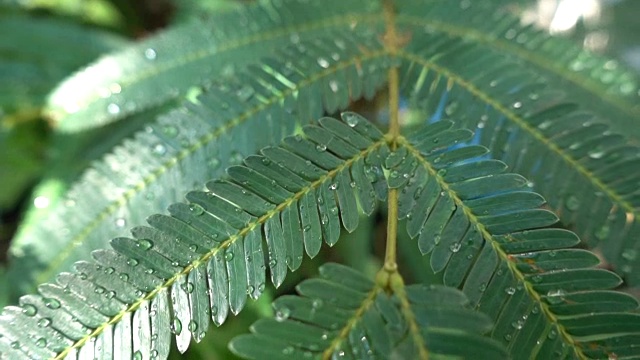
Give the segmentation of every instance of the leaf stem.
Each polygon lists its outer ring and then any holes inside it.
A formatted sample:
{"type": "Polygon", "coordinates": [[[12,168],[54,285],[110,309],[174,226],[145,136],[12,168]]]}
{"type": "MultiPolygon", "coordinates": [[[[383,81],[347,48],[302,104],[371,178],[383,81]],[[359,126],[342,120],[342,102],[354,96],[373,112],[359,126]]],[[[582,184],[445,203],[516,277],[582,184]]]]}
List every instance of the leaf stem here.
{"type": "MultiPolygon", "coordinates": [[[[398,197],[398,193],[396,189],[390,189],[388,197],[388,212],[387,237],[384,268],[387,272],[392,273],[397,272],[397,237],[398,197]]],[[[389,128],[390,144],[391,150],[396,150],[397,146],[397,140],[400,135],[399,114],[399,79],[397,66],[390,67],[388,75],[389,104],[390,124],[389,128]]],[[[384,40],[385,47],[389,52],[391,56],[396,56],[398,49],[398,38],[395,26],[395,12],[392,0],[383,0],[383,7],[386,29],[384,40]]]]}

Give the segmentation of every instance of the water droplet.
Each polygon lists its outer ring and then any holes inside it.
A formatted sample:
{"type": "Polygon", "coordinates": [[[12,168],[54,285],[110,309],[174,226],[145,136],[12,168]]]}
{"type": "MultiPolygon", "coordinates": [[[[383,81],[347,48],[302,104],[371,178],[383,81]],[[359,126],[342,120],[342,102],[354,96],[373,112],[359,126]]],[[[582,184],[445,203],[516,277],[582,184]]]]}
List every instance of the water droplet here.
{"type": "Polygon", "coordinates": [[[129,275],[125,273],[121,273],[119,276],[119,278],[123,281],[128,281],[129,277],[129,275]]]}
{"type": "Polygon", "coordinates": [[[523,328],[524,322],[525,321],[520,320],[512,322],[512,327],[518,330],[521,330],[523,328]]]}
{"type": "Polygon", "coordinates": [[[34,200],[34,206],[39,209],[47,208],[50,204],[50,201],[48,197],[42,196],[37,196],[34,200]]]}
{"type": "Polygon", "coordinates": [[[338,188],[338,183],[333,183],[329,185],[328,189],[331,190],[337,190],[338,188]]]}
{"type": "Polygon", "coordinates": [[[204,210],[200,205],[196,204],[192,204],[189,206],[189,210],[191,214],[195,216],[199,216],[203,214],[204,212],[204,210]]]}
{"type": "Polygon", "coordinates": [[[522,106],[523,105],[522,102],[518,102],[520,101],[516,102],[513,104],[513,108],[518,109],[520,109],[522,106]]]}
{"type": "Polygon", "coordinates": [[[37,313],[37,308],[34,306],[30,304],[27,304],[22,307],[22,313],[27,316],[30,317],[32,317],[36,315],[37,313]]]}
{"type": "Polygon", "coordinates": [[[271,259],[269,262],[269,267],[272,268],[276,266],[277,265],[277,261],[275,259],[271,259]]]}
{"type": "Polygon", "coordinates": [[[234,255],[233,252],[229,251],[226,251],[225,254],[224,259],[228,262],[234,259],[234,255]]]}
{"type": "Polygon", "coordinates": [[[106,289],[105,288],[100,286],[96,286],[94,290],[95,293],[101,294],[105,293],[106,289]]]}
{"type": "Polygon", "coordinates": [[[144,250],[148,250],[152,248],[153,247],[153,243],[151,240],[145,239],[141,239],[140,241],[139,239],[136,245],[144,250]]]}
{"type": "Polygon", "coordinates": [[[56,299],[52,298],[47,298],[45,301],[45,305],[47,308],[54,309],[59,309],[61,306],[60,302],[56,299]]]}
{"type": "Polygon", "coordinates": [[[237,91],[237,95],[240,99],[241,101],[245,102],[249,100],[254,96],[255,92],[255,90],[250,86],[246,85],[241,88],[241,89],[237,91]]]}
{"type": "Polygon", "coordinates": [[[577,210],[580,206],[580,202],[578,198],[576,196],[572,195],[566,199],[565,206],[566,206],[568,210],[573,211],[577,210]]]}
{"type": "Polygon", "coordinates": [[[163,144],[159,143],[155,145],[154,145],[152,149],[153,154],[161,156],[165,154],[166,152],[166,148],[163,144]]]}
{"type": "Polygon", "coordinates": [[[547,337],[549,338],[547,339],[554,339],[556,338],[558,334],[556,330],[552,329],[549,333],[547,337]]]}
{"type": "Polygon", "coordinates": [[[198,329],[198,325],[196,321],[192,320],[191,320],[188,325],[188,328],[190,332],[194,332],[198,329]]]}
{"type": "Polygon", "coordinates": [[[508,334],[507,333],[504,337],[504,338],[507,342],[511,341],[512,337],[512,335],[508,334]]]}
{"type": "Polygon", "coordinates": [[[151,48],[147,48],[144,52],[144,55],[146,59],[151,60],[155,60],[157,56],[157,54],[155,50],[151,48]]]}
{"type": "Polygon", "coordinates": [[[50,318],[42,318],[38,320],[37,325],[39,327],[43,328],[48,327],[51,323],[51,322],[50,318]]]}
{"type": "Polygon", "coordinates": [[[110,103],[107,107],[107,112],[112,115],[115,115],[119,113],[120,112],[120,108],[117,104],[113,103],[110,103]]]}
{"type": "Polygon", "coordinates": [[[514,287],[509,287],[505,289],[505,291],[508,295],[512,295],[515,294],[516,290],[514,287]]]}
{"type": "Polygon", "coordinates": [[[278,322],[280,322],[284,321],[289,318],[289,317],[291,313],[290,309],[286,307],[282,307],[276,311],[275,318],[278,322]]]}
{"type": "Polygon", "coordinates": [[[317,310],[323,306],[323,301],[320,299],[313,299],[312,304],[313,309],[317,310]]]}
{"type": "Polygon", "coordinates": [[[291,346],[288,346],[284,348],[282,352],[285,355],[289,355],[293,354],[293,353],[295,349],[291,346]]]}
{"type": "Polygon", "coordinates": [[[116,294],[115,291],[109,291],[105,294],[105,298],[109,299],[113,299],[114,298],[116,294]]]}
{"type": "Polygon", "coordinates": [[[170,328],[171,332],[177,335],[180,335],[182,330],[182,324],[180,320],[176,318],[175,320],[174,318],[170,328]]]}
{"type": "Polygon", "coordinates": [[[115,220],[115,223],[116,227],[122,228],[123,227],[126,225],[126,220],[123,218],[119,218],[115,220]]]}
{"type": "Polygon", "coordinates": [[[333,80],[332,79],[329,83],[329,88],[330,86],[331,91],[335,93],[338,92],[339,88],[339,83],[337,81],[333,80]]]}
{"type": "Polygon", "coordinates": [[[330,64],[328,60],[324,58],[321,57],[317,59],[317,62],[319,66],[326,69],[327,68],[331,65],[330,64]]]}
{"type": "Polygon", "coordinates": [[[608,225],[603,225],[595,234],[596,238],[600,240],[604,240],[608,238],[610,231],[610,229],[608,225]]]}
{"type": "Polygon", "coordinates": [[[487,289],[487,285],[486,283],[482,283],[479,288],[480,293],[481,292],[483,292],[487,289]]]}
{"type": "Polygon", "coordinates": [[[133,267],[137,266],[139,263],[140,262],[136,259],[131,258],[127,260],[127,264],[133,267]]]}
{"type": "Polygon", "coordinates": [[[451,252],[456,253],[460,250],[461,246],[461,243],[453,243],[449,248],[451,252]]]}
{"type": "Polygon", "coordinates": [[[536,275],[532,277],[532,281],[536,283],[537,283],[541,282],[543,278],[539,275],[536,275]]]}

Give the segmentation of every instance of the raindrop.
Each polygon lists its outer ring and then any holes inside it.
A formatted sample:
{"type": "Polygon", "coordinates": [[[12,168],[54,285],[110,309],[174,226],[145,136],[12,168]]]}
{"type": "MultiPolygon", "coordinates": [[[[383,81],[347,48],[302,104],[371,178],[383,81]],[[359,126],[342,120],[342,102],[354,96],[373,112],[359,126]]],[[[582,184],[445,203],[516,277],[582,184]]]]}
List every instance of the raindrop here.
{"type": "Polygon", "coordinates": [[[159,144],[154,145],[152,150],[153,154],[158,155],[164,155],[166,152],[166,148],[163,144],[157,143],[159,144]]]}
{"type": "Polygon", "coordinates": [[[127,260],[127,264],[133,267],[137,266],[139,263],[139,261],[135,259],[132,258],[127,260]]]}
{"type": "Polygon", "coordinates": [[[566,199],[565,206],[566,206],[568,210],[573,211],[577,210],[580,206],[580,202],[578,198],[576,196],[572,195],[566,199]]]}
{"type": "Polygon", "coordinates": [[[34,306],[30,304],[27,304],[23,306],[22,311],[23,314],[29,317],[32,317],[36,315],[37,313],[37,308],[34,306]]]}
{"type": "Polygon", "coordinates": [[[323,301],[320,299],[314,299],[312,302],[312,308],[316,310],[322,307],[323,305],[323,301]]]}
{"type": "Polygon", "coordinates": [[[60,302],[56,299],[52,298],[47,298],[45,301],[45,305],[47,308],[54,309],[59,309],[61,306],[60,302]]]}
{"type": "Polygon", "coordinates": [[[520,101],[516,102],[513,104],[513,108],[518,109],[520,109],[522,106],[523,105],[522,102],[518,102],[520,101]]]}
{"type": "Polygon", "coordinates": [[[237,95],[240,99],[241,101],[245,102],[249,100],[254,96],[255,92],[255,90],[250,86],[246,85],[241,88],[241,89],[237,91],[237,95]]]}
{"type": "Polygon", "coordinates": [[[558,334],[556,330],[552,329],[549,333],[547,337],[549,338],[547,339],[554,339],[556,338],[558,334]]]}
{"type": "Polygon", "coordinates": [[[294,350],[295,349],[291,346],[288,346],[284,348],[282,352],[285,355],[289,355],[293,354],[294,350]]]}
{"type": "Polygon", "coordinates": [[[234,256],[233,252],[229,251],[226,251],[225,254],[224,259],[228,262],[232,260],[233,260],[234,256]]]}
{"type": "Polygon", "coordinates": [[[47,339],[43,338],[41,338],[36,341],[36,346],[40,348],[48,347],[47,346],[47,339]]]}
{"type": "Polygon", "coordinates": [[[307,225],[303,227],[303,232],[307,232],[311,230],[311,226],[309,225],[307,225]]]}
{"type": "Polygon", "coordinates": [[[167,125],[162,128],[162,132],[167,136],[172,138],[176,137],[178,133],[178,129],[175,126],[171,125],[167,125]]]}
{"type": "Polygon", "coordinates": [[[265,289],[265,283],[260,283],[258,286],[258,292],[262,293],[265,289]]]}
{"type": "Polygon", "coordinates": [[[482,283],[479,288],[480,293],[481,292],[483,292],[487,289],[487,285],[486,283],[482,283]]]}
{"type": "Polygon", "coordinates": [[[188,293],[192,293],[194,289],[194,284],[191,282],[187,282],[181,286],[184,291],[188,293]]]}
{"type": "Polygon", "coordinates": [[[290,317],[291,312],[288,308],[284,307],[283,307],[279,309],[278,309],[275,315],[275,317],[276,321],[280,322],[284,321],[290,317]]]}
{"type": "Polygon", "coordinates": [[[123,227],[126,225],[126,220],[123,218],[119,218],[115,220],[115,223],[116,227],[122,228],[123,227]]]}
{"type": "Polygon", "coordinates": [[[511,341],[512,337],[512,335],[508,334],[507,333],[504,337],[504,338],[507,342],[511,341]]]}
{"type": "Polygon", "coordinates": [[[505,289],[505,291],[508,295],[512,295],[515,294],[516,290],[514,287],[509,287],[505,289]]]}
{"type": "Polygon", "coordinates": [[[326,145],[322,144],[318,144],[320,145],[316,145],[316,150],[320,152],[326,151],[327,148],[326,145]]]}
{"type": "Polygon", "coordinates": [[[177,334],[175,335],[180,335],[182,330],[182,324],[180,320],[176,318],[177,319],[174,319],[170,329],[172,333],[177,334]]]}
{"type": "Polygon", "coordinates": [[[137,350],[139,351],[136,351],[133,355],[133,360],[141,360],[143,359],[143,355],[142,355],[141,351],[137,350]]]}
{"type": "Polygon", "coordinates": [[[119,278],[123,281],[128,281],[129,277],[129,275],[125,273],[121,273],[119,276],[119,278]]]}
{"type": "Polygon", "coordinates": [[[338,189],[338,185],[337,183],[333,183],[331,184],[330,184],[328,188],[330,189],[328,190],[336,190],[338,189]]]}
{"type": "Polygon", "coordinates": [[[332,79],[329,83],[329,86],[332,92],[337,93],[339,89],[339,85],[337,81],[333,80],[332,79]]]}
{"type": "Polygon", "coordinates": [[[117,104],[113,103],[111,103],[107,106],[107,110],[109,114],[115,115],[119,113],[120,112],[120,108],[117,104]]]}
{"type": "Polygon", "coordinates": [[[521,330],[523,328],[524,322],[521,320],[519,320],[511,323],[512,327],[518,330],[521,330]]]}
{"type": "Polygon", "coordinates": [[[144,52],[144,55],[146,59],[151,60],[155,60],[157,56],[157,54],[155,50],[151,48],[147,48],[144,52]]]}
{"type": "Polygon", "coordinates": [[[20,347],[20,343],[17,341],[13,341],[15,342],[11,342],[10,346],[15,349],[19,349],[20,347]]]}
{"type": "Polygon", "coordinates": [[[269,267],[272,268],[276,266],[277,265],[277,261],[275,259],[271,259],[269,262],[269,267]]]}
{"type": "Polygon", "coordinates": [[[453,243],[449,248],[451,252],[456,253],[460,250],[461,246],[461,243],[453,243]]]}
{"type": "Polygon", "coordinates": [[[192,320],[191,320],[188,325],[188,328],[190,332],[194,332],[198,329],[198,325],[196,321],[192,320]]]}
{"type": "Polygon", "coordinates": [[[111,274],[115,272],[115,268],[111,267],[108,267],[104,269],[104,273],[107,274],[111,274]]]}
{"type": "Polygon", "coordinates": [[[51,324],[51,320],[48,318],[42,318],[38,320],[37,325],[39,327],[43,328],[47,327],[51,324]]]}
{"type": "Polygon", "coordinates": [[[326,69],[327,68],[330,66],[330,63],[324,58],[321,57],[317,59],[317,62],[319,66],[326,69]]]}
{"type": "Polygon", "coordinates": [[[592,150],[588,152],[588,156],[593,159],[598,159],[602,158],[605,154],[605,152],[600,149],[596,148],[595,150],[592,150]]]}
{"type": "Polygon", "coordinates": [[[348,126],[352,127],[352,128],[358,125],[359,119],[355,116],[350,114],[346,115],[345,113],[344,118],[348,126]]]}
{"type": "Polygon", "coordinates": [[[596,238],[600,240],[604,240],[609,236],[610,230],[609,226],[607,225],[603,225],[595,234],[596,238]]]}
{"type": "Polygon", "coordinates": [[[191,204],[189,207],[189,212],[195,216],[199,216],[203,214],[204,212],[204,210],[200,205],[196,204],[191,204]]]}
{"type": "Polygon", "coordinates": [[[153,242],[147,239],[142,239],[138,241],[136,245],[144,250],[148,250],[152,248],[153,246],[153,242]]]}

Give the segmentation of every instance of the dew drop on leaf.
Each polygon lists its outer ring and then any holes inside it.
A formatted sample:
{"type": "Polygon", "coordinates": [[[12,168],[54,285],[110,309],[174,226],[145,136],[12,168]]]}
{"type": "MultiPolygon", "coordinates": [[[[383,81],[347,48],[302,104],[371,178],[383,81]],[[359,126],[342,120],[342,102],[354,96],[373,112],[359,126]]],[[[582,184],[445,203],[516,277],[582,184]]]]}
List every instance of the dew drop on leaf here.
{"type": "Polygon", "coordinates": [[[115,220],[115,223],[116,227],[121,228],[125,226],[126,224],[126,220],[123,218],[119,218],[115,220]]]}
{"type": "Polygon", "coordinates": [[[139,351],[136,351],[133,355],[133,360],[141,360],[143,359],[143,355],[142,355],[141,351],[137,350],[139,351]]]}
{"type": "Polygon", "coordinates": [[[151,60],[155,60],[157,56],[157,54],[155,50],[151,48],[147,48],[144,52],[144,55],[146,59],[151,60]]]}
{"type": "Polygon", "coordinates": [[[330,64],[327,59],[321,57],[317,59],[317,62],[319,66],[325,69],[329,67],[330,65],[330,64]]]}
{"type": "Polygon", "coordinates": [[[580,202],[578,198],[574,195],[570,195],[572,196],[567,197],[565,204],[566,208],[571,211],[573,211],[577,210],[580,206],[580,202]]]}
{"type": "Polygon", "coordinates": [[[290,309],[286,307],[282,307],[276,311],[275,318],[278,322],[280,322],[284,321],[289,318],[289,317],[291,313],[290,309]]]}
{"type": "Polygon", "coordinates": [[[505,289],[505,291],[508,295],[512,295],[515,294],[516,290],[514,287],[509,287],[505,289]]]}
{"type": "Polygon", "coordinates": [[[119,112],[120,114],[120,107],[116,104],[114,103],[110,103],[107,107],[107,112],[112,115],[117,115],[119,112]]]}
{"type": "Polygon", "coordinates": [[[189,212],[195,216],[199,216],[203,214],[204,212],[204,210],[200,205],[196,204],[191,204],[189,207],[189,212]]]}
{"type": "Polygon", "coordinates": [[[51,320],[48,318],[42,318],[38,320],[37,325],[39,327],[44,328],[48,327],[51,323],[51,320]]]}
{"type": "Polygon", "coordinates": [[[192,320],[191,320],[188,325],[188,328],[190,332],[194,332],[198,329],[198,325],[196,321],[192,320]]]}
{"type": "Polygon", "coordinates": [[[171,332],[177,335],[180,335],[182,331],[182,324],[180,320],[178,319],[173,319],[173,321],[170,328],[171,332]]]}
{"type": "Polygon", "coordinates": [[[224,257],[227,262],[231,261],[232,259],[233,261],[234,256],[233,252],[229,251],[226,251],[224,257]]]}
{"type": "Polygon", "coordinates": [[[59,309],[61,306],[60,302],[56,299],[52,298],[47,298],[45,301],[45,306],[51,309],[59,309]]]}
{"type": "Polygon", "coordinates": [[[27,304],[23,306],[22,311],[23,314],[29,317],[32,317],[36,315],[37,313],[37,309],[34,305],[28,304],[27,304]]]}
{"type": "Polygon", "coordinates": [[[456,253],[460,250],[461,246],[461,243],[453,243],[449,248],[451,252],[456,253]]]}
{"type": "Polygon", "coordinates": [[[140,241],[139,239],[136,245],[144,250],[148,250],[152,248],[153,247],[153,243],[151,240],[145,239],[141,239],[140,241]]]}

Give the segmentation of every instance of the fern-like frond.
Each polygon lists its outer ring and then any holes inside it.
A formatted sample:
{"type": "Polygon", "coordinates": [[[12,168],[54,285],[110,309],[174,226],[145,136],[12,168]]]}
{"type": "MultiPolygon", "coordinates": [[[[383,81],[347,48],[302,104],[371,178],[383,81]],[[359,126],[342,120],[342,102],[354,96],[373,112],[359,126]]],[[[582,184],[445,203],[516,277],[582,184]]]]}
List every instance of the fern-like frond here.
{"type": "Polygon", "coordinates": [[[557,93],[541,80],[539,76],[506,56],[469,41],[449,37],[430,31],[418,37],[399,56],[404,59],[403,76],[403,92],[411,99],[412,109],[424,112],[417,115],[436,120],[453,117],[458,127],[476,129],[474,141],[489,148],[493,158],[504,161],[514,171],[530,179],[532,187],[546,198],[565,226],[573,228],[591,247],[603,243],[607,258],[633,285],[639,281],[640,257],[634,255],[640,251],[636,235],[640,229],[640,193],[636,192],[640,175],[637,171],[640,148],[625,144],[624,136],[610,132],[609,127],[596,118],[573,105],[559,102],[557,93]]]}
{"type": "Polygon", "coordinates": [[[227,166],[240,163],[243,157],[265,146],[279,142],[285,136],[293,133],[297,125],[321,116],[324,111],[332,112],[346,107],[351,99],[371,98],[385,80],[384,74],[390,63],[377,39],[344,33],[331,40],[312,40],[288,47],[279,52],[283,60],[264,60],[260,66],[252,66],[231,78],[212,86],[193,103],[162,117],[94,165],[70,190],[51,217],[41,222],[14,240],[11,251],[14,255],[11,272],[13,281],[23,292],[31,291],[35,285],[51,280],[56,273],[69,270],[74,262],[88,257],[92,250],[104,248],[107,240],[124,234],[127,224],[141,223],[149,213],[160,212],[173,202],[179,201],[185,192],[202,188],[204,180],[221,174],[227,166]],[[319,65],[318,58],[327,61],[319,65]]]}
{"type": "Polygon", "coordinates": [[[208,192],[195,191],[187,194],[188,203],[177,203],[169,206],[170,215],[154,215],[146,219],[149,225],[132,229],[133,238],[115,238],[111,243],[114,250],[101,250],[93,253],[97,263],[78,262],[75,273],[61,273],[54,284],[44,284],[38,287],[39,295],[27,295],[20,299],[21,307],[6,307],[1,317],[0,353],[23,358],[59,358],[78,353],[103,358],[124,358],[152,353],[161,358],[166,358],[172,330],[175,335],[178,349],[184,353],[192,339],[201,340],[211,320],[219,326],[230,312],[237,313],[244,307],[247,295],[256,298],[264,291],[266,265],[275,286],[280,286],[288,270],[300,267],[304,251],[313,258],[320,249],[322,240],[332,246],[338,239],[342,224],[350,232],[358,225],[358,208],[369,215],[376,207],[376,198],[384,198],[386,189],[381,163],[389,150],[381,133],[372,125],[354,113],[344,113],[344,122],[331,118],[322,118],[317,125],[303,127],[304,135],[286,138],[283,145],[264,148],[260,154],[246,158],[243,165],[232,166],[227,170],[229,179],[208,182],[208,192]],[[264,263],[263,240],[267,243],[268,264],[264,263]]]}
{"type": "Polygon", "coordinates": [[[233,74],[237,67],[251,63],[257,63],[262,58],[272,55],[273,51],[305,40],[321,38],[342,38],[344,34],[369,35],[379,29],[383,21],[377,2],[347,2],[335,0],[319,2],[292,0],[288,1],[263,1],[248,5],[237,11],[215,15],[208,19],[176,27],[122,51],[105,57],[65,81],[49,96],[48,111],[61,131],[75,131],[115,121],[133,113],[143,111],[174,98],[186,95],[193,86],[206,86],[215,79],[233,74]]]}
{"type": "Polygon", "coordinates": [[[544,199],[527,188],[527,180],[519,175],[506,173],[504,163],[482,157],[488,150],[480,146],[459,147],[458,144],[472,140],[473,133],[463,129],[452,129],[452,122],[442,121],[419,129],[407,139],[400,139],[401,147],[384,161],[390,172],[389,186],[401,189],[399,217],[406,220],[409,236],[417,238],[421,253],[431,253],[431,266],[437,272],[444,271],[444,284],[462,288],[474,308],[488,315],[496,325],[490,336],[506,345],[513,358],[605,358],[632,351],[639,343],[628,339],[640,336],[640,315],[624,312],[635,310],[639,303],[631,296],[609,290],[619,286],[622,280],[614,273],[593,267],[600,263],[595,254],[582,250],[569,248],[579,243],[579,237],[566,230],[548,227],[556,223],[557,218],[552,212],[539,208],[544,199]]]}
{"type": "MultiPolygon", "coordinates": [[[[398,1],[397,23],[400,29],[404,29],[413,39],[411,46],[434,43],[423,38],[425,33],[438,38],[454,38],[476,45],[489,53],[500,53],[502,58],[508,58],[517,60],[515,64],[493,71],[495,62],[484,63],[482,75],[486,77],[493,76],[493,80],[499,81],[506,75],[512,75],[511,70],[526,67],[542,77],[562,91],[570,101],[579,103],[582,107],[595,113],[616,132],[626,134],[635,145],[640,144],[640,127],[636,125],[640,114],[640,80],[634,72],[613,60],[601,57],[591,53],[565,39],[550,36],[530,26],[522,26],[521,20],[499,7],[504,6],[504,1],[479,1],[451,2],[439,1],[437,5],[429,5],[420,0],[398,1]]],[[[442,49],[452,49],[453,45],[443,44],[442,49]]],[[[467,58],[466,62],[474,62],[479,59],[467,58]]]]}
{"type": "MultiPolygon", "coordinates": [[[[76,70],[104,53],[121,48],[127,44],[126,40],[113,34],[63,21],[4,12],[0,17],[0,33],[7,35],[0,37],[0,108],[5,116],[15,115],[17,121],[25,117],[32,118],[38,115],[47,94],[60,81],[71,72],[76,70]]],[[[10,117],[2,121],[13,121],[10,117]]]]}
{"type": "Polygon", "coordinates": [[[415,359],[420,354],[427,354],[432,358],[443,356],[482,359],[506,359],[507,355],[503,347],[497,342],[480,335],[491,331],[491,323],[485,315],[467,308],[468,300],[460,291],[440,286],[411,285],[404,288],[402,296],[386,294],[380,286],[359,273],[345,266],[329,263],[320,267],[321,278],[305,280],[296,287],[300,296],[287,295],[276,300],[273,305],[276,312],[276,319],[260,319],[251,327],[252,335],[240,335],[231,342],[230,347],[237,354],[249,359],[309,359],[316,358],[373,359],[415,359]]]}

